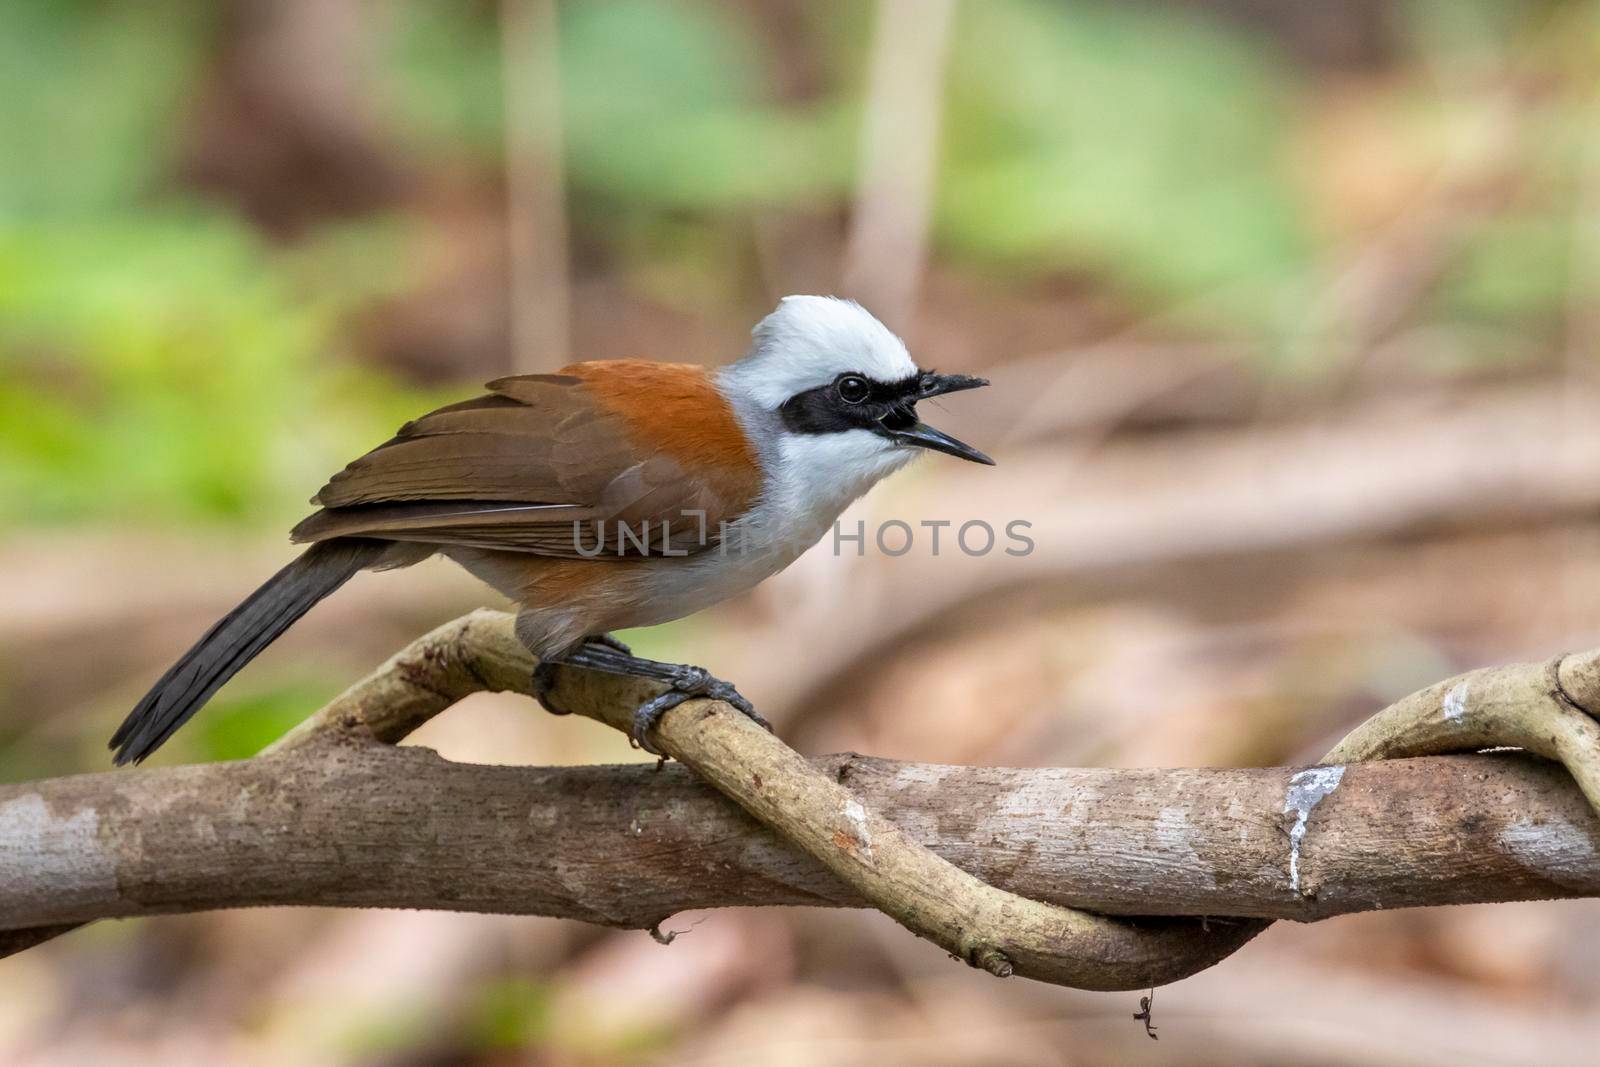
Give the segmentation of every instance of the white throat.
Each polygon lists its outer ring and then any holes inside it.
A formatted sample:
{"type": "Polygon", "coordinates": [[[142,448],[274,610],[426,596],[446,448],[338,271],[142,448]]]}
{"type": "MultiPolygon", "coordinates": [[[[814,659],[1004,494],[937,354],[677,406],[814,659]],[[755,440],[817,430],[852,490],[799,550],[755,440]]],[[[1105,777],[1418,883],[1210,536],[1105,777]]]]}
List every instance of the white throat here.
{"type": "Polygon", "coordinates": [[[816,436],[787,434],[780,440],[778,465],[768,475],[768,489],[764,502],[809,545],[825,533],[842,512],[884,478],[918,458],[915,449],[896,446],[865,430],[852,431],[816,436]]]}

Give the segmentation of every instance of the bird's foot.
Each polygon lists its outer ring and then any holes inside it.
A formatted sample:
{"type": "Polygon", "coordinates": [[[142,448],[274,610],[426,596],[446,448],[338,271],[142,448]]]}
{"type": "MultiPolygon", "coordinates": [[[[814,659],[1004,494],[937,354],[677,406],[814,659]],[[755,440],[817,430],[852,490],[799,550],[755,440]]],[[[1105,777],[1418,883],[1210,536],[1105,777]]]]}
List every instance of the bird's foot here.
{"type": "MultiPolygon", "coordinates": [[[[551,696],[556,680],[556,670],[564,661],[556,658],[544,658],[535,668],[531,677],[531,696],[552,715],[569,715],[571,711],[558,705],[551,696]]],[[[601,645],[631,658],[631,648],[611,634],[599,634],[586,639],[585,644],[601,645]]]]}
{"type": "Polygon", "coordinates": [[[633,745],[652,755],[663,756],[650,742],[648,736],[666,712],[691,699],[704,698],[728,703],[754,722],[771,732],[773,727],[755,709],[753,705],[730,683],[715,677],[703,668],[692,666],[679,666],[673,668],[673,676],[667,679],[670,688],[640,706],[635,713],[629,739],[633,745]]]}
{"type": "Polygon", "coordinates": [[[626,656],[632,657],[631,647],[610,633],[602,633],[586,639],[588,644],[597,644],[614,650],[626,656]]]}
{"type": "Polygon", "coordinates": [[[556,673],[561,661],[545,659],[539,662],[532,673],[530,687],[533,698],[550,714],[559,716],[571,714],[570,709],[563,708],[554,701],[551,695],[556,683],[556,673]]]}
{"type": "Polygon", "coordinates": [[[666,712],[690,699],[703,698],[726,702],[770,732],[772,726],[754,710],[753,706],[732,684],[717,678],[701,667],[668,663],[635,657],[624,644],[606,633],[591,638],[556,657],[542,662],[533,677],[533,693],[546,708],[557,714],[568,713],[550,700],[555,666],[562,664],[608,673],[664,682],[670,688],[636,708],[629,739],[637,747],[658,757],[663,754],[649,741],[648,736],[666,712]]]}

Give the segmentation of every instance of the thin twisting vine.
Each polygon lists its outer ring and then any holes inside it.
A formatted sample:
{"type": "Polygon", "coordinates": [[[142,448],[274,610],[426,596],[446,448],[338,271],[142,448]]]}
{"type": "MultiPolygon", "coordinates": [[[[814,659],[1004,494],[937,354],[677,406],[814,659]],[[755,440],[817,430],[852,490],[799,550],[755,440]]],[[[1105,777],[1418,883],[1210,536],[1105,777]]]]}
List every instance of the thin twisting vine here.
{"type": "MultiPolygon", "coordinates": [[[[1084,989],[1128,990],[1170,983],[1218,963],[1271,924],[1268,920],[1208,921],[1184,918],[1119,919],[1032,900],[990,886],[933,853],[866,806],[845,784],[813,767],[797,753],[727,705],[698,699],[665,715],[655,734],[656,743],[754,816],[821,862],[872,904],[965,962],[999,976],[1017,975],[1084,989]]],[[[1469,672],[1414,693],[1371,717],[1327,753],[1323,768],[1296,772],[1285,785],[1292,891],[1315,896],[1314,813],[1323,802],[1334,803],[1344,763],[1515,747],[1558,761],[1572,774],[1592,806],[1600,811],[1600,725],[1583,709],[1600,706],[1599,652],[1469,672]]],[[[534,661],[515,638],[510,615],[482,611],[447,625],[412,646],[279,743],[282,749],[355,733],[394,743],[461,696],[484,688],[527,692],[534,661]]],[[[554,695],[562,706],[627,732],[636,703],[660,690],[656,684],[561,668],[554,695]]]]}

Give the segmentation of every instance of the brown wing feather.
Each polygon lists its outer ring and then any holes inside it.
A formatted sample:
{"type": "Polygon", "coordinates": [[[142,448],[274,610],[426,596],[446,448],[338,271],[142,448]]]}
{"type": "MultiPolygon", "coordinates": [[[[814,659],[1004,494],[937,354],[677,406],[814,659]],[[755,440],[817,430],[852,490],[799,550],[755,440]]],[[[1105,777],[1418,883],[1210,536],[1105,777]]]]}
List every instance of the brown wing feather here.
{"type": "Polygon", "coordinates": [[[404,425],[396,436],[338,472],[312,501],[324,507],[295,528],[292,537],[303,542],[354,535],[572,557],[596,546],[599,520],[614,555],[616,520],[640,530],[645,522],[659,541],[663,520],[672,523],[672,549],[692,551],[715,543],[720,523],[733,521],[750,507],[760,489],[760,471],[736,418],[701,367],[612,362],[573,365],[559,374],[510,377],[489,383],[490,394],[443,407],[404,425]],[[574,523],[585,524],[576,543],[574,523]]]}

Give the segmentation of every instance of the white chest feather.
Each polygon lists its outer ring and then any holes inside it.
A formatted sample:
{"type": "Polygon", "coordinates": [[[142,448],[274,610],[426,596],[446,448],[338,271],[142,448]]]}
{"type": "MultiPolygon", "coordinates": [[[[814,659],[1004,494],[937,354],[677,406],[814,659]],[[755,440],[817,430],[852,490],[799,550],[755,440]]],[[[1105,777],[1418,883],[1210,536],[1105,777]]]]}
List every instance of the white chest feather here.
{"type": "Polygon", "coordinates": [[[651,581],[666,618],[677,617],[737,595],[787,567],[826,534],[843,510],[880,480],[916,457],[911,450],[891,447],[870,433],[858,431],[824,436],[789,438],[771,458],[767,488],[752,511],[727,529],[723,543],[697,556],[652,568],[651,581]]]}

